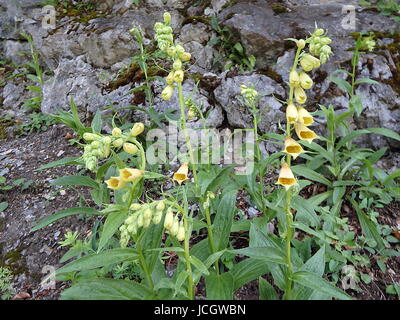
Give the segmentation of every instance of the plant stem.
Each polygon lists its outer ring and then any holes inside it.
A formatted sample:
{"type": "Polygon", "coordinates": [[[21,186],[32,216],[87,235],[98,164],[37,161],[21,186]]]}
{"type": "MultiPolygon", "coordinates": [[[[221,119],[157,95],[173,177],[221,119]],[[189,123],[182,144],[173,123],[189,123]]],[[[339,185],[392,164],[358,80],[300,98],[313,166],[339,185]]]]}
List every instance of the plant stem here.
{"type": "Polygon", "coordinates": [[[193,277],[191,264],[190,257],[190,253],[189,242],[191,234],[191,228],[189,228],[188,215],[188,206],[186,194],[186,190],[183,186],[184,197],[185,203],[184,209],[182,213],[185,232],[184,247],[184,253],[186,265],[186,268],[188,276],[188,296],[190,300],[194,300],[194,290],[193,277]]]}
{"type": "Polygon", "coordinates": [[[135,239],[136,247],[138,251],[139,256],[139,260],[145,274],[146,279],[151,289],[154,289],[154,284],[146,262],[144,257],[142,248],[139,239],[135,239]]]}
{"type": "Polygon", "coordinates": [[[286,261],[287,266],[286,285],[286,290],[284,296],[284,300],[291,300],[292,279],[291,281],[292,276],[292,272],[291,251],[291,242],[293,234],[293,217],[291,211],[291,189],[288,189],[286,193],[285,215],[286,217],[286,261]]]}
{"type": "Polygon", "coordinates": [[[185,105],[182,87],[182,83],[178,83],[177,86],[180,106],[181,118],[181,130],[184,131],[185,137],[186,142],[189,154],[191,164],[194,180],[196,187],[198,189],[197,169],[194,157],[193,151],[190,140],[190,136],[188,135],[186,123],[185,112],[185,105]]]}

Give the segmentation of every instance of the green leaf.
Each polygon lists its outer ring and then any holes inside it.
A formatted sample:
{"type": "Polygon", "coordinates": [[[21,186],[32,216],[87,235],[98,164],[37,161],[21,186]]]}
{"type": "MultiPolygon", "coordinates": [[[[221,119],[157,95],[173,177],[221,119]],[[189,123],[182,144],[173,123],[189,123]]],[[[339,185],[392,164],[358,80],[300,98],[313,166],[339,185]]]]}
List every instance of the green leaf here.
{"type": "Polygon", "coordinates": [[[306,271],[299,271],[294,273],[292,277],[293,281],[302,285],[329,296],[332,297],[343,300],[351,300],[351,297],[349,296],[343,291],[324,279],[320,276],[310,272],[306,271]]]}
{"type": "Polygon", "coordinates": [[[335,77],[329,77],[328,80],[335,83],[339,88],[346,92],[350,94],[352,89],[351,85],[345,80],[341,78],[335,77]]]}
{"type": "Polygon", "coordinates": [[[96,189],[100,186],[99,185],[96,181],[91,178],[86,176],[76,175],[73,175],[69,176],[65,176],[54,180],[51,184],[52,185],[56,185],[77,186],[83,186],[90,187],[96,189]]]}
{"type": "Polygon", "coordinates": [[[102,128],[102,121],[100,109],[98,109],[92,121],[91,126],[92,129],[94,133],[100,133],[102,128]]]}
{"type": "Polygon", "coordinates": [[[263,300],[279,300],[279,298],[275,290],[270,283],[263,278],[261,277],[260,276],[258,281],[259,283],[259,291],[260,299],[263,300]]]}
{"type": "Polygon", "coordinates": [[[336,203],[342,199],[346,191],[346,187],[342,186],[340,187],[335,187],[333,191],[333,203],[336,203]]]}
{"type": "Polygon", "coordinates": [[[247,248],[231,250],[228,250],[228,252],[248,256],[255,259],[259,259],[280,264],[286,264],[284,252],[278,249],[271,247],[249,247],[247,248]]]}
{"type": "Polygon", "coordinates": [[[295,173],[313,181],[316,181],[322,183],[327,186],[332,186],[332,182],[330,181],[320,174],[302,165],[295,165],[297,166],[292,166],[291,168],[295,173]]]}
{"type": "Polygon", "coordinates": [[[74,285],[70,288],[66,289],[61,295],[61,300],[142,300],[153,292],[146,287],[133,281],[121,280],[113,279],[99,278],[97,279],[89,279],[83,280],[74,285]]]}
{"type": "Polygon", "coordinates": [[[227,247],[232,226],[234,218],[236,207],[236,202],[237,190],[232,190],[232,191],[225,193],[219,203],[215,219],[212,226],[215,236],[215,240],[216,250],[219,251],[224,249],[227,247]]]}
{"type": "Polygon", "coordinates": [[[123,211],[117,211],[113,212],[108,215],[103,227],[98,246],[98,250],[96,251],[100,252],[122,224],[128,216],[128,212],[129,211],[125,210],[123,211]]]}
{"type": "Polygon", "coordinates": [[[68,216],[84,214],[82,215],[102,215],[102,213],[93,208],[87,207],[74,207],[72,208],[71,208],[59,211],[54,214],[44,218],[38,221],[32,229],[31,232],[35,231],[44,227],[56,221],[68,216]]]}
{"type": "Polygon", "coordinates": [[[137,259],[137,250],[130,248],[119,248],[100,252],[102,253],[87,255],[74,261],[67,264],[56,271],[57,274],[72,272],[77,271],[88,270],[111,265],[125,261],[133,261],[137,259]]]}
{"type": "Polygon", "coordinates": [[[369,240],[373,240],[377,245],[377,250],[381,250],[385,249],[385,245],[383,240],[377,228],[377,226],[360,208],[356,201],[349,197],[346,198],[349,200],[356,211],[360,222],[361,228],[365,237],[369,240]]]}
{"type": "Polygon", "coordinates": [[[0,205],[0,212],[2,212],[7,209],[8,205],[8,202],[1,202],[0,205]]]}
{"type": "Polygon", "coordinates": [[[202,261],[198,259],[198,258],[194,256],[190,256],[190,261],[199,271],[205,275],[209,275],[210,274],[207,268],[202,261]]]}
{"type": "Polygon", "coordinates": [[[306,220],[310,225],[315,227],[315,226],[319,225],[319,219],[315,211],[315,208],[310,201],[299,196],[294,196],[292,202],[293,200],[293,208],[296,208],[297,212],[296,216],[296,220],[302,221],[306,220]]]}
{"type": "Polygon", "coordinates": [[[70,165],[81,165],[84,163],[82,162],[77,160],[81,158],[79,157],[68,157],[61,159],[51,162],[40,167],[34,170],[35,171],[43,170],[48,169],[59,166],[70,165]]]}
{"type": "Polygon", "coordinates": [[[360,78],[362,79],[358,79],[355,81],[355,85],[358,85],[364,83],[375,85],[379,84],[380,83],[376,81],[368,78],[360,78]]]}
{"type": "Polygon", "coordinates": [[[232,275],[228,273],[224,273],[220,275],[218,275],[214,272],[209,275],[205,277],[206,286],[207,300],[232,300],[234,281],[232,275]]]}
{"type": "Polygon", "coordinates": [[[377,134],[400,141],[400,135],[393,131],[386,128],[366,128],[368,129],[356,130],[351,132],[351,133],[340,139],[339,143],[336,146],[336,150],[338,150],[347,143],[360,136],[367,134],[373,133],[377,134]]]}
{"type": "Polygon", "coordinates": [[[228,272],[232,274],[234,281],[234,291],[235,291],[247,283],[256,279],[260,276],[265,274],[269,271],[265,261],[252,258],[248,258],[234,265],[234,267],[228,272]]]}

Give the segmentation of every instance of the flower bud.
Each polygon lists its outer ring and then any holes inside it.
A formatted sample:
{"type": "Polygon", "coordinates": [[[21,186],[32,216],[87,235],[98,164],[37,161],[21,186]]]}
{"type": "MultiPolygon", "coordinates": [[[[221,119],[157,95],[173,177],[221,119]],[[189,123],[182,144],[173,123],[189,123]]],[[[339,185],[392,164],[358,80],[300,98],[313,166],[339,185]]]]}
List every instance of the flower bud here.
{"type": "Polygon", "coordinates": [[[122,133],[121,129],[116,127],[116,129],[115,127],[112,131],[112,136],[116,137],[120,137],[122,134],[122,133]]]}
{"type": "Polygon", "coordinates": [[[164,202],[159,202],[156,207],[156,210],[159,211],[163,211],[165,209],[165,205],[164,202]]]}
{"type": "Polygon", "coordinates": [[[184,72],[181,70],[177,70],[179,71],[175,71],[174,76],[174,81],[178,83],[182,83],[184,78],[184,72]]]}
{"type": "Polygon", "coordinates": [[[139,228],[143,226],[144,222],[143,214],[139,214],[137,220],[137,225],[139,228]]]}
{"type": "Polygon", "coordinates": [[[305,40],[301,39],[297,41],[297,46],[299,49],[303,49],[305,46],[306,45],[305,40]]]}
{"type": "Polygon", "coordinates": [[[162,211],[156,211],[154,215],[153,214],[153,218],[152,220],[154,224],[159,224],[161,222],[162,216],[162,211]]]}
{"type": "Polygon", "coordinates": [[[137,232],[137,228],[136,224],[131,224],[127,227],[127,231],[133,234],[136,234],[137,232]]]}
{"type": "Polygon", "coordinates": [[[136,211],[137,210],[141,209],[142,205],[138,203],[134,203],[130,206],[130,210],[136,211]]]}
{"type": "Polygon", "coordinates": [[[311,71],[311,70],[319,67],[320,65],[320,61],[319,59],[314,57],[309,54],[307,54],[303,56],[303,57],[300,61],[300,63],[302,67],[305,71],[311,71]]]}
{"type": "Polygon", "coordinates": [[[303,88],[302,87],[299,87],[295,88],[295,93],[294,91],[296,101],[300,104],[304,104],[306,102],[307,98],[307,96],[303,88]]]}
{"type": "Polygon", "coordinates": [[[315,36],[319,36],[323,35],[325,31],[324,30],[324,29],[319,28],[315,30],[314,33],[315,36]]]}
{"type": "Polygon", "coordinates": [[[184,46],[178,45],[176,47],[176,52],[180,55],[182,55],[185,51],[186,50],[182,47],[184,46]]]}
{"type": "Polygon", "coordinates": [[[123,139],[120,138],[118,139],[113,142],[113,146],[117,148],[121,147],[123,143],[123,139]]]}
{"type": "Polygon", "coordinates": [[[311,89],[311,88],[313,85],[313,81],[306,72],[301,72],[299,76],[301,87],[304,89],[311,89]]]}
{"type": "Polygon", "coordinates": [[[150,224],[152,220],[151,221],[151,217],[150,219],[143,218],[143,227],[145,228],[149,227],[150,224]]]}
{"type": "MultiPolygon", "coordinates": [[[[164,100],[169,100],[171,98],[174,91],[174,87],[170,85],[169,85],[162,91],[161,95],[164,100]]],[[[174,78],[175,80],[175,77],[174,78]]]]}
{"type": "Polygon", "coordinates": [[[84,140],[89,141],[97,140],[100,137],[96,134],[90,133],[87,132],[83,134],[83,136],[84,140]]]}
{"type": "Polygon", "coordinates": [[[97,149],[100,147],[100,143],[98,141],[94,141],[91,143],[92,149],[92,150],[97,149]]]}
{"type": "Polygon", "coordinates": [[[299,75],[297,71],[293,69],[290,73],[289,78],[289,82],[292,87],[298,87],[300,83],[300,80],[299,75]]]}
{"type": "Polygon", "coordinates": [[[134,136],[135,137],[141,134],[144,130],[144,124],[140,122],[136,123],[135,123],[130,131],[131,136],[134,136]]]}
{"type": "Polygon", "coordinates": [[[169,12],[164,12],[163,16],[164,22],[165,24],[169,25],[171,22],[171,16],[169,12]]]}
{"type": "Polygon", "coordinates": [[[185,52],[181,55],[181,59],[184,61],[189,61],[191,58],[191,54],[189,52],[185,52]]]}
{"type": "Polygon", "coordinates": [[[124,143],[123,146],[123,150],[127,153],[131,154],[135,154],[139,151],[138,150],[137,146],[131,143],[124,143]]]}
{"type": "Polygon", "coordinates": [[[177,71],[182,69],[182,64],[181,60],[177,59],[176,59],[173,64],[173,69],[177,71]]]}
{"type": "Polygon", "coordinates": [[[153,214],[151,209],[150,208],[146,208],[148,209],[145,209],[143,215],[144,219],[151,219],[153,214]]]}
{"type": "Polygon", "coordinates": [[[164,228],[169,229],[167,230],[171,229],[174,222],[174,218],[173,211],[171,208],[169,208],[166,214],[164,224],[164,228]]]}
{"type": "Polygon", "coordinates": [[[111,143],[111,138],[107,136],[108,137],[103,137],[102,142],[106,145],[110,145],[111,143]]]}
{"type": "Polygon", "coordinates": [[[173,46],[171,46],[167,48],[166,51],[167,55],[171,57],[175,56],[176,52],[176,48],[173,46]]]}
{"type": "Polygon", "coordinates": [[[176,236],[179,230],[179,221],[177,216],[176,215],[172,226],[170,230],[169,230],[171,235],[176,236]]]}
{"type": "Polygon", "coordinates": [[[192,120],[196,118],[197,115],[196,110],[190,109],[188,112],[188,120],[192,120]]]}
{"type": "Polygon", "coordinates": [[[185,237],[185,229],[183,223],[181,222],[179,226],[178,233],[177,231],[177,236],[176,236],[178,241],[184,241],[185,237]]]}

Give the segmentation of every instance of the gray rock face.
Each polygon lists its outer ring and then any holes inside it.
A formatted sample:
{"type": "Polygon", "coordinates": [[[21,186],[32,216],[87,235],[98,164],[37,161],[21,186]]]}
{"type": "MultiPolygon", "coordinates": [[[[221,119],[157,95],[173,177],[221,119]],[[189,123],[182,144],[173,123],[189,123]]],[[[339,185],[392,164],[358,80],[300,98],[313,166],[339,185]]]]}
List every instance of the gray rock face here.
{"type": "Polygon", "coordinates": [[[259,104],[260,114],[260,119],[259,128],[263,133],[276,131],[278,122],[284,120],[284,114],[279,110],[283,105],[272,96],[277,95],[281,97],[285,97],[285,92],[283,88],[273,80],[263,75],[254,74],[250,76],[240,76],[224,79],[219,87],[215,89],[214,94],[217,101],[226,112],[229,124],[234,127],[245,128],[253,128],[253,118],[247,106],[243,104],[240,93],[241,92],[240,85],[244,85],[248,86],[252,84],[262,97],[259,104]]]}

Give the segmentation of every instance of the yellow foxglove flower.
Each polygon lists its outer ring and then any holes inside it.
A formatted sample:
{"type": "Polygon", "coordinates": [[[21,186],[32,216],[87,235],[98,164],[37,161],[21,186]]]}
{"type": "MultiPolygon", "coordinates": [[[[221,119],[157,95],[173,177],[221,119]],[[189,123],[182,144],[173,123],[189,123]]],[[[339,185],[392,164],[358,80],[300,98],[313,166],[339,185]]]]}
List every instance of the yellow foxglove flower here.
{"type": "Polygon", "coordinates": [[[311,144],[312,140],[319,138],[318,137],[315,132],[310,129],[303,124],[298,122],[298,123],[295,124],[295,129],[296,133],[299,138],[299,139],[307,141],[311,144]]]}
{"type": "Polygon", "coordinates": [[[159,211],[163,211],[165,208],[165,203],[163,202],[159,202],[156,207],[156,210],[159,211]]]}
{"type": "Polygon", "coordinates": [[[299,122],[305,125],[306,126],[308,126],[314,123],[314,120],[312,115],[303,107],[299,107],[298,110],[298,118],[299,122]]]}
{"type": "Polygon", "coordinates": [[[307,96],[303,88],[301,87],[297,87],[294,92],[296,101],[300,104],[304,104],[306,102],[307,98],[307,96]]]}
{"type": "Polygon", "coordinates": [[[284,146],[285,146],[284,152],[288,153],[289,154],[295,159],[302,153],[304,153],[304,150],[300,144],[290,137],[286,137],[285,140],[284,146]]]}
{"type": "Polygon", "coordinates": [[[293,103],[289,103],[286,109],[286,118],[288,123],[293,124],[297,121],[298,117],[298,113],[297,109],[293,103]]]}
{"type": "Polygon", "coordinates": [[[175,172],[173,176],[173,180],[177,181],[180,185],[185,181],[188,179],[188,164],[189,163],[185,162],[180,167],[177,172],[175,172]]]}
{"type": "Polygon", "coordinates": [[[298,87],[300,84],[300,79],[299,75],[297,71],[293,69],[290,73],[289,78],[289,82],[292,87],[298,87]]]}
{"type": "Polygon", "coordinates": [[[134,181],[142,177],[143,173],[143,170],[129,168],[119,169],[120,179],[124,181],[125,183],[134,181]]]}
{"type": "Polygon", "coordinates": [[[172,46],[170,47],[169,47],[166,49],[167,55],[172,57],[173,56],[176,54],[176,48],[172,46]]]}
{"type": "Polygon", "coordinates": [[[131,143],[124,143],[123,146],[123,150],[127,153],[132,154],[136,154],[138,150],[137,146],[131,143]]]}
{"type": "Polygon", "coordinates": [[[157,212],[153,215],[153,219],[152,220],[154,224],[159,224],[161,222],[162,216],[162,212],[160,211],[155,211],[157,212]]]}
{"type": "Polygon", "coordinates": [[[149,208],[148,208],[144,211],[143,215],[145,220],[151,220],[153,215],[153,213],[151,209],[149,208]]]}
{"type": "Polygon", "coordinates": [[[174,87],[170,85],[169,85],[162,91],[161,95],[164,100],[169,100],[171,98],[174,91],[174,87]]]}
{"type": "Polygon", "coordinates": [[[281,168],[279,175],[278,182],[275,184],[279,184],[285,187],[286,190],[293,186],[298,185],[296,178],[294,176],[292,171],[287,163],[284,163],[281,168]]]}
{"type": "Polygon", "coordinates": [[[171,71],[166,78],[166,81],[167,85],[173,85],[174,81],[174,73],[175,72],[171,71]]]}
{"type": "Polygon", "coordinates": [[[174,76],[174,81],[178,83],[182,83],[184,78],[184,72],[181,70],[177,70],[179,71],[175,71],[174,76]]]}
{"type": "Polygon", "coordinates": [[[303,89],[311,89],[313,85],[313,81],[306,72],[301,72],[299,76],[300,82],[300,84],[303,89]]]}
{"type": "Polygon", "coordinates": [[[169,229],[167,230],[171,229],[174,222],[174,218],[173,211],[172,209],[168,209],[165,217],[164,224],[164,228],[169,229]]]}
{"type": "Polygon", "coordinates": [[[130,206],[130,210],[136,211],[137,210],[141,209],[142,205],[138,203],[134,203],[130,206]]]}
{"type": "Polygon", "coordinates": [[[141,134],[144,130],[144,124],[140,122],[136,123],[135,123],[130,131],[130,134],[135,137],[141,134]]]}
{"type": "Polygon", "coordinates": [[[118,190],[125,186],[125,185],[127,182],[119,177],[111,177],[111,178],[105,181],[107,185],[107,187],[114,190],[118,190]]]}
{"type": "Polygon", "coordinates": [[[96,140],[100,137],[96,134],[90,133],[87,132],[83,134],[83,138],[87,141],[91,141],[96,140]]]}
{"type": "Polygon", "coordinates": [[[116,127],[116,129],[115,127],[112,131],[112,136],[116,137],[120,137],[122,134],[122,133],[121,129],[116,127]]]}
{"type": "Polygon", "coordinates": [[[319,67],[320,65],[320,60],[309,54],[307,54],[303,56],[303,57],[300,61],[300,63],[303,69],[308,72],[308,71],[312,71],[311,70],[319,67]]]}

